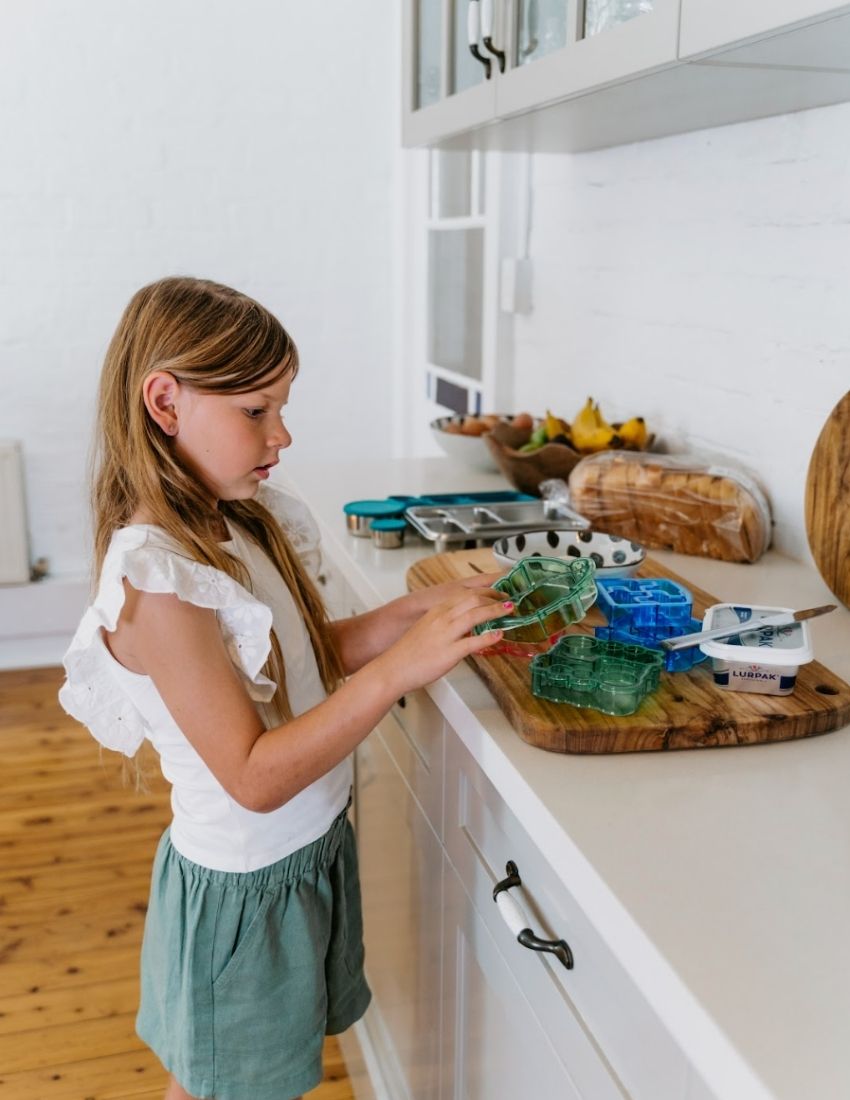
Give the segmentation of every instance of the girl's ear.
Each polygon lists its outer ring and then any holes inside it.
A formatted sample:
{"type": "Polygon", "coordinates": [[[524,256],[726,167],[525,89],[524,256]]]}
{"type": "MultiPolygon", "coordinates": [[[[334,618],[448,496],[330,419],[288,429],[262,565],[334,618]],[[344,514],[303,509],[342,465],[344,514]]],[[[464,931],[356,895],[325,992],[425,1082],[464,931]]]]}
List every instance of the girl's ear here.
{"type": "Polygon", "coordinates": [[[179,384],[173,375],[165,371],[155,371],[146,377],[143,383],[143,398],[148,414],[167,435],[176,435],[178,430],[176,399],[179,389],[179,384]]]}

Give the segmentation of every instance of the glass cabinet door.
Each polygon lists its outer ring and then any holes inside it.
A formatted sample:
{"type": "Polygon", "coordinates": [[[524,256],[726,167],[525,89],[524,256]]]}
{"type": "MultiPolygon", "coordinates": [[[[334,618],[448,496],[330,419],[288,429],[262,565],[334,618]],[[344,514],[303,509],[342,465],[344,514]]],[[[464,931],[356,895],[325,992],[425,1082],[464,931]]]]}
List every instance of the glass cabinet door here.
{"type": "Polygon", "coordinates": [[[564,47],[567,43],[567,33],[569,12],[572,5],[566,0],[519,0],[517,7],[516,48],[516,65],[524,65],[564,47]]]}
{"type": "Polygon", "coordinates": [[[416,53],[415,110],[437,103],[442,93],[442,0],[417,0],[416,9],[415,28],[416,53]]]}
{"type": "Polygon", "coordinates": [[[641,15],[653,12],[654,0],[585,0],[584,27],[584,37],[588,38],[641,15]]]}
{"type": "MultiPolygon", "coordinates": [[[[480,21],[482,0],[402,0],[403,88],[403,143],[407,146],[428,146],[446,137],[469,131],[494,118],[496,76],[498,67],[484,46],[480,30],[476,44],[481,60],[470,52],[470,33],[480,21]]],[[[500,26],[504,21],[501,0],[494,0],[491,10],[500,26]]]]}

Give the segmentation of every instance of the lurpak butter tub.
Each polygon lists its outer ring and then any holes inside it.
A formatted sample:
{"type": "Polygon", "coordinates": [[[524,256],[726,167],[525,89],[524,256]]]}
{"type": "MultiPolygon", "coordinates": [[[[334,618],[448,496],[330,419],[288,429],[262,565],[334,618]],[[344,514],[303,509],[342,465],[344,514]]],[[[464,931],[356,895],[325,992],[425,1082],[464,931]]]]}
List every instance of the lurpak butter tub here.
{"type": "Polygon", "coordinates": [[[799,666],[813,660],[808,622],[798,622],[787,626],[759,628],[758,621],[764,617],[791,611],[787,608],[725,603],[707,608],[703,623],[705,630],[751,620],[752,627],[737,637],[704,642],[699,648],[712,659],[714,683],[725,690],[787,695],[794,691],[799,666]]]}

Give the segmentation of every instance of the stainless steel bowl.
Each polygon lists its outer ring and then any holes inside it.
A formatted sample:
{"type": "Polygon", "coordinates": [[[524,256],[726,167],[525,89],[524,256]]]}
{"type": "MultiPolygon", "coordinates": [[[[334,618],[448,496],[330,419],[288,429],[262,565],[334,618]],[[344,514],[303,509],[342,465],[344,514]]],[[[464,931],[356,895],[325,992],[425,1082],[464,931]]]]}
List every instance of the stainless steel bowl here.
{"type": "Polygon", "coordinates": [[[374,545],[381,549],[390,549],[399,548],[403,545],[406,527],[405,521],[397,520],[373,521],[373,525],[370,531],[374,545]]]}
{"type": "Polygon", "coordinates": [[[368,538],[371,534],[370,527],[373,517],[369,516],[365,516],[346,514],[346,523],[348,532],[357,537],[364,537],[368,538]]]}

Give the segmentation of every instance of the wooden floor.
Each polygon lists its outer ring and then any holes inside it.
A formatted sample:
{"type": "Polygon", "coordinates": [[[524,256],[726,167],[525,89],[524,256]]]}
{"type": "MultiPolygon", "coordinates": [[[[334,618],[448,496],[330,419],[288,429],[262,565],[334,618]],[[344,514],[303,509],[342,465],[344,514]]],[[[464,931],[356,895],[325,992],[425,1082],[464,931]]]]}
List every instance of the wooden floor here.
{"type": "MultiPolygon", "coordinates": [[[[63,676],[57,668],[0,673],[0,1100],[151,1100],[162,1096],[167,1074],[133,1033],[138,994],[138,961],[152,859],[159,836],[170,817],[167,790],[153,758],[147,757],[148,791],[141,794],[122,780],[119,758],[99,748],[85,729],[64,714],[55,697],[63,676]]],[[[325,1044],[325,1080],[309,1094],[310,1100],[353,1100],[354,1095],[335,1039],[325,1044]]]]}

